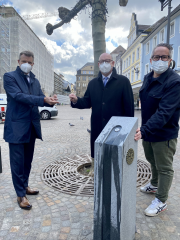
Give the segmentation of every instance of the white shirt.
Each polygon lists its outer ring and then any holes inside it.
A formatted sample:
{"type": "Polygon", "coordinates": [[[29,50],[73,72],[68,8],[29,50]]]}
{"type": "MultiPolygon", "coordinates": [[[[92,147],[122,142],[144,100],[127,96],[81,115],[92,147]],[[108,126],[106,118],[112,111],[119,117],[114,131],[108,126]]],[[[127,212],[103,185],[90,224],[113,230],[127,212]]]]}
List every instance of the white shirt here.
{"type": "Polygon", "coordinates": [[[29,72],[26,76],[27,79],[30,84],[30,74],[29,72]]]}
{"type": "MultiPolygon", "coordinates": [[[[112,72],[107,76],[108,80],[107,82],[108,82],[112,74],[112,72]]],[[[102,73],[102,79],[104,84],[104,81],[106,77],[106,75],[105,77],[102,73]]]]}

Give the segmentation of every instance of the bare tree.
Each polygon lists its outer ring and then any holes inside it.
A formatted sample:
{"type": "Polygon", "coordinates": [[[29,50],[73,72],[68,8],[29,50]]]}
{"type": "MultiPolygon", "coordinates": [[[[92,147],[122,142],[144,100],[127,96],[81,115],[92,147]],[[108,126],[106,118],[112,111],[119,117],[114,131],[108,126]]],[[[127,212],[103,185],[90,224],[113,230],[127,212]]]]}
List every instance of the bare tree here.
{"type": "MultiPolygon", "coordinates": [[[[93,39],[94,59],[94,76],[97,76],[99,71],[98,66],[98,61],[99,57],[102,53],[106,52],[105,31],[105,27],[107,19],[106,18],[107,9],[106,4],[107,4],[107,0],[79,0],[78,2],[72,10],[68,10],[67,8],[61,7],[58,9],[61,20],[58,24],[54,25],[54,26],[49,23],[47,24],[46,29],[48,35],[52,34],[54,29],[61,27],[64,23],[68,23],[83,9],[88,5],[89,5],[89,3],[92,8],[92,35],[93,39]]],[[[122,6],[126,6],[128,1],[129,0],[119,0],[119,5],[122,6]]]]}
{"type": "MultiPolygon", "coordinates": [[[[49,22],[46,27],[47,34],[51,35],[52,34],[54,29],[61,27],[64,23],[68,23],[83,9],[89,4],[91,5],[92,9],[92,35],[93,39],[94,59],[94,76],[97,76],[99,71],[98,66],[98,61],[99,57],[102,53],[106,52],[105,31],[105,27],[107,19],[106,18],[107,9],[106,4],[107,6],[107,0],[79,0],[79,1],[72,10],[68,10],[67,8],[61,7],[58,9],[59,13],[59,17],[61,18],[61,22],[53,26],[49,22]]],[[[94,175],[94,159],[92,159],[92,162],[90,171],[89,175],[92,176],[94,175]]],[[[119,0],[120,7],[121,6],[126,6],[128,1],[129,0],[119,0]]]]}

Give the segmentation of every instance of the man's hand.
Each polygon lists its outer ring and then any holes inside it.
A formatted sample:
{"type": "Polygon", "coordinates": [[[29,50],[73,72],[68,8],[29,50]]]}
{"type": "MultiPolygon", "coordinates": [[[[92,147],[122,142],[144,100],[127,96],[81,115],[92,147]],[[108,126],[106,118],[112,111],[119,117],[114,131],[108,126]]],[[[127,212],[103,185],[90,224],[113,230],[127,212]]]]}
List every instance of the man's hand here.
{"type": "Polygon", "coordinates": [[[71,102],[76,103],[77,103],[78,99],[75,94],[71,93],[69,96],[71,102]]]}
{"type": "Polygon", "coordinates": [[[136,131],[136,133],[134,139],[135,140],[137,141],[141,139],[142,137],[141,132],[139,127],[136,131]]]}
{"type": "Polygon", "coordinates": [[[44,98],[44,102],[45,102],[50,105],[56,105],[54,104],[59,103],[57,99],[56,101],[57,97],[57,95],[55,99],[54,96],[52,97],[46,97],[44,98]]]}
{"type": "Polygon", "coordinates": [[[55,100],[53,101],[58,101],[57,95],[56,94],[51,97],[55,100]]]}

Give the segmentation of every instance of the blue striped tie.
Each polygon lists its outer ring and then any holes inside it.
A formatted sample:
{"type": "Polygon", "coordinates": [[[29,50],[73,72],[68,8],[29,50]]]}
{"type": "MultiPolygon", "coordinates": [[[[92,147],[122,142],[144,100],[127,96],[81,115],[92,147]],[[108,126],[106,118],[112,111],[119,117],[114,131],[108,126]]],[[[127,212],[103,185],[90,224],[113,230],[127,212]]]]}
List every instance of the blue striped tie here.
{"type": "Polygon", "coordinates": [[[106,86],[108,79],[108,77],[105,77],[103,82],[104,84],[104,88],[106,86]]]}

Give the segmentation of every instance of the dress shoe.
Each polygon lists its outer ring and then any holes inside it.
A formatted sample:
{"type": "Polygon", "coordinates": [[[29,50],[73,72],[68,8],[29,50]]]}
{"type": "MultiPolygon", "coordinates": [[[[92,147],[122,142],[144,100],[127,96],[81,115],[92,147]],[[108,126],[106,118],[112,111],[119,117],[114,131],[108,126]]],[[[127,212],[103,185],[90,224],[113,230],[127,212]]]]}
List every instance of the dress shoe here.
{"type": "Polygon", "coordinates": [[[26,189],[26,194],[29,195],[35,195],[39,194],[39,191],[31,189],[32,188],[28,187],[26,189]]]}
{"type": "Polygon", "coordinates": [[[32,207],[32,205],[31,205],[26,197],[26,196],[22,197],[17,197],[17,200],[19,207],[25,210],[30,210],[32,207]]]}

